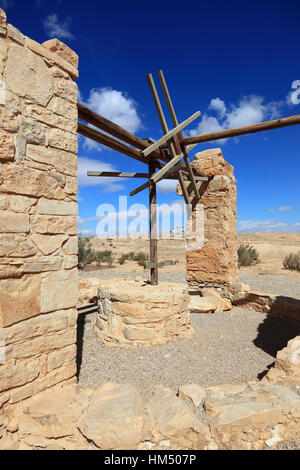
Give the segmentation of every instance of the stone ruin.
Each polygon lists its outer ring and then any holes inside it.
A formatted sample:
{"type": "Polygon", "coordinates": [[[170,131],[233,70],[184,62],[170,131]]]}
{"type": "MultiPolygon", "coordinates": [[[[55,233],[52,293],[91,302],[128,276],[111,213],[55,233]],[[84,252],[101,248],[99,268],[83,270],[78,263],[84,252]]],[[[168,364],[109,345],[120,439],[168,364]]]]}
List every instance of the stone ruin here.
{"type": "MultiPolygon", "coordinates": [[[[105,384],[96,391],[76,389],[76,336],[78,287],[77,268],[77,85],[73,80],[78,77],[78,58],[75,52],[57,39],[40,44],[27,37],[7,22],[5,12],[0,10],[0,320],[0,449],[70,449],[75,448],[132,449],[258,449],[291,439],[299,439],[300,401],[299,395],[286,388],[285,383],[300,384],[299,337],[289,342],[288,347],[278,353],[275,365],[261,382],[253,382],[239,386],[225,385],[203,389],[196,384],[188,384],[180,389],[177,395],[171,390],[159,385],[150,401],[145,403],[131,384],[105,384]]],[[[220,149],[212,149],[196,154],[193,164],[212,180],[199,183],[202,199],[193,206],[193,218],[197,217],[197,204],[204,204],[205,236],[203,248],[187,250],[187,279],[192,295],[189,311],[214,312],[230,309],[231,303],[243,305],[269,314],[283,312],[277,297],[250,291],[248,287],[237,282],[236,235],[236,187],[232,167],[224,160],[220,149]]],[[[147,291],[136,283],[134,296],[126,296],[126,284],[119,289],[109,283],[101,283],[98,290],[99,312],[95,330],[101,339],[108,344],[131,346],[151,345],[191,334],[186,286],[149,286],[147,291]]],[[[284,313],[295,321],[299,320],[299,305],[285,300],[284,313]]]]}

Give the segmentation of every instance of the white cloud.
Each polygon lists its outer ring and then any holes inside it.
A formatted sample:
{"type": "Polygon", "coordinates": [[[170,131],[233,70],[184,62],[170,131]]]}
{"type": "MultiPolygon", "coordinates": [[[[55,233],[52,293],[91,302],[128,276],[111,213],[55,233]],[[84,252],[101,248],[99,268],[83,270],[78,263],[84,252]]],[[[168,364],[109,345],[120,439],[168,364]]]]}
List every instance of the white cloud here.
{"type": "Polygon", "coordinates": [[[160,193],[169,193],[175,191],[176,191],[178,180],[171,180],[166,179],[159,181],[157,184],[157,191],[160,193]]]}
{"type": "Polygon", "coordinates": [[[265,232],[265,233],[272,232],[296,233],[300,233],[300,223],[289,224],[282,222],[274,220],[257,221],[255,220],[247,220],[243,221],[239,221],[237,225],[239,233],[244,233],[265,232]]]}
{"type": "Polygon", "coordinates": [[[278,208],[278,211],[288,211],[293,210],[293,207],[291,206],[282,206],[278,208]]]}
{"type": "Polygon", "coordinates": [[[212,99],[209,106],[209,109],[215,110],[219,114],[220,118],[223,118],[226,113],[227,109],[224,101],[217,97],[217,98],[212,99]]]}
{"type": "Polygon", "coordinates": [[[92,89],[89,97],[87,101],[87,106],[127,130],[134,133],[141,127],[141,121],[137,112],[137,103],[123,92],[109,88],[101,88],[99,89],[92,89]]]}
{"type": "MultiPolygon", "coordinates": [[[[136,102],[131,98],[126,95],[126,93],[106,87],[107,88],[91,89],[89,97],[85,104],[86,106],[127,130],[134,133],[142,127],[141,119],[138,115],[136,102]]],[[[103,146],[96,142],[88,138],[84,138],[83,146],[88,152],[95,151],[102,152],[103,146]]],[[[82,97],[80,94],[80,101],[82,101],[82,97]]]]}
{"type": "MultiPolygon", "coordinates": [[[[226,129],[241,127],[261,122],[266,120],[273,119],[280,116],[280,111],[285,102],[275,101],[264,103],[264,98],[260,96],[252,95],[242,97],[237,105],[233,104],[226,106],[224,101],[217,97],[211,100],[209,105],[209,109],[217,112],[218,117],[208,115],[207,113],[204,113],[201,121],[196,128],[189,130],[188,132],[190,136],[207,133],[216,132],[226,129]]],[[[220,144],[225,143],[227,139],[223,139],[218,141],[220,144]]]]}
{"type": "Polygon", "coordinates": [[[46,33],[50,38],[56,37],[60,39],[67,39],[72,40],[76,37],[70,32],[70,28],[72,21],[71,17],[67,17],[63,22],[59,22],[58,17],[56,13],[52,13],[45,18],[43,25],[46,33]]]}
{"type": "Polygon", "coordinates": [[[115,167],[112,165],[99,160],[92,159],[85,157],[78,157],[78,180],[79,186],[94,186],[101,185],[103,190],[106,192],[111,192],[118,191],[124,189],[124,185],[119,184],[119,178],[99,177],[91,177],[87,176],[87,171],[117,171],[115,167]]]}

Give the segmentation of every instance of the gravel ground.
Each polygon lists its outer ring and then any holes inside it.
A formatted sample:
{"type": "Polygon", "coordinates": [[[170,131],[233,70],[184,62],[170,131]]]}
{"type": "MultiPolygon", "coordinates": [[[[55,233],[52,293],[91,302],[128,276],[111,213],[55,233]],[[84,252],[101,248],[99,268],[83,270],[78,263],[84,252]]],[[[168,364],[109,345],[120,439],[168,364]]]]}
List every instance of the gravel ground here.
{"type": "MultiPolygon", "coordinates": [[[[292,297],[293,298],[300,299],[300,275],[267,275],[251,274],[247,272],[240,272],[239,275],[241,281],[247,284],[249,284],[252,289],[268,293],[292,297]]],[[[80,277],[88,278],[89,277],[99,277],[99,279],[108,279],[112,278],[129,279],[133,279],[137,276],[141,276],[141,272],[125,272],[106,269],[106,270],[80,272],[80,277]]],[[[186,278],[186,274],[185,271],[171,272],[159,270],[159,280],[169,282],[185,282],[186,278]]],[[[148,279],[148,271],[142,274],[144,278],[148,279]]]]}
{"type": "Polygon", "coordinates": [[[300,299],[300,275],[279,275],[251,274],[243,272],[240,272],[239,275],[241,281],[250,285],[251,288],[255,290],[284,296],[288,296],[293,298],[300,299]]]}
{"type": "Polygon", "coordinates": [[[235,308],[230,312],[214,315],[203,315],[191,314],[192,325],[196,332],[193,338],[180,340],[163,345],[159,345],[146,348],[127,349],[111,347],[104,345],[94,336],[91,319],[92,314],[86,316],[85,324],[82,315],[79,325],[78,334],[79,356],[78,360],[80,367],[79,384],[85,387],[95,388],[108,381],[126,382],[130,381],[138,388],[144,397],[150,396],[156,384],[163,384],[177,391],[179,385],[195,382],[203,386],[231,383],[239,383],[260,378],[262,373],[273,363],[277,351],[286,345],[287,341],[299,334],[299,328],[282,319],[267,319],[258,312],[235,308]]]}

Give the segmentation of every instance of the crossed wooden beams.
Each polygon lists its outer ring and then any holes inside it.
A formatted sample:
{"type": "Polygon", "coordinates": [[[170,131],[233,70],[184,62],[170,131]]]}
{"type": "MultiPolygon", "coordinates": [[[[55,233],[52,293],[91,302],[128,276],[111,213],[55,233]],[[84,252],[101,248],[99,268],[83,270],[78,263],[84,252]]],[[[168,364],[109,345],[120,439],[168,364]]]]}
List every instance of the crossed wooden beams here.
{"type": "Polygon", "coordinates": [[[147,79],[154,101],[164,135],[157,142],[153,142],[148,139],[142,139],[138,137],[109,120],[91,110],[78,102],[78,118],[105,132],[103,133],[78,121],[78,133],[108,147],[133,158],[148,165],[148,173],[143,173],[87,171],[88,176],[107,177],[146,178],[147,182],[130,192],[131,197],[149,187],[149,214],[150,236],[150,275],[152,284],[157,284],[158,280],[156,194],[156,184],[163,179],[172,179],[179,180],[186,204],[190,203],[190,198],[185,183],[189,179],[196,198],[200,198],[197,181],[208,181],[209,178],[204,176],[191,166],[188,153],[196,144],[269,130],[293,125],[300,124],[300,115],[292,116],[243,127],[189,137],[183,137],[181,131],[195,119],[201,115],[199,111],[183,122],[179,124],[169,93],[163,73],[159,71],[158,76],[171,118],[173,128],[169,130],[152,75],[147,75],[147,79]]]}

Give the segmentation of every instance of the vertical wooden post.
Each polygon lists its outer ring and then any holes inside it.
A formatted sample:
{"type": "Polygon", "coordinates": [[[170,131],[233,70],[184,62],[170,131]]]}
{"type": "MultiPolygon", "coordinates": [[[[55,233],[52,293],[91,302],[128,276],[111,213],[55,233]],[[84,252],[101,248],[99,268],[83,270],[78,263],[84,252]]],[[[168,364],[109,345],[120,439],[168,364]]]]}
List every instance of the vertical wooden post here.
{"type": "MultiPolygon", "coordinates": [[[[151,182],[149,178],[150,185],[149,186],[149,222],[150,244],[150,281],[152,285],[158,285],[158,265],[157,242],[157,222],[156,199],[156,184],[151,182]]],[[[149,156],[149,175],[151,176],[155,171],[155,158],[149,156]]]]}

